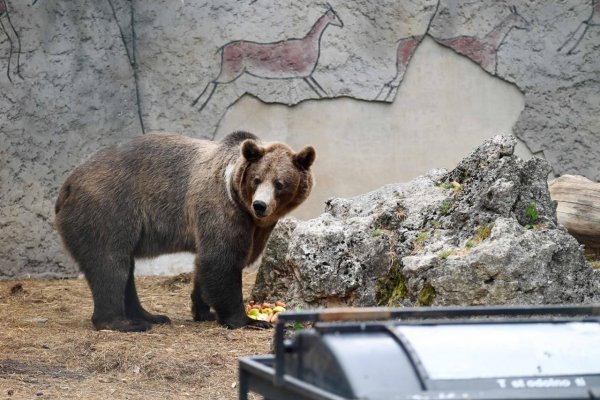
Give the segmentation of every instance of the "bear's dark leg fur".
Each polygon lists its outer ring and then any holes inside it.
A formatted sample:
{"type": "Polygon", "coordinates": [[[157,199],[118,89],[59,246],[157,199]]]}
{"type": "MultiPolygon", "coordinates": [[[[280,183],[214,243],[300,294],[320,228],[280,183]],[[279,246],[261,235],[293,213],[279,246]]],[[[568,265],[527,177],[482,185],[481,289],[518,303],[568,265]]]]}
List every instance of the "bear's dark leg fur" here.
{"type": "Polygon", "coordinates": [[[193,290],[191,295],[192,305],[192,312],[194,321],[212,321],[216,320],[216,314],[210,311],[210,305],[204,301],[201,289],[199,269],[200,267],[200,261],[197,256],[195,262],[197,272],[194,276],[194,285],[193,290]]]}
{"type": "Polygon", "coordinates": [[[165,315],[151,314],[142,307],[136,290],[134,278],[134,268],[135,262],[133,256],[130,260],[130,265],[129,274],[125,291],[125,314],[127,318],[133,321],[145,321],[154,324],[167,324],[171,322],[169,318],[165,315]]]}
{"type": "MultiPolygon", "coordinates": [[[[231,226],[227,228],[215,226],[210,229],[203,229],[207,234],[200,234],[196,267],[196,278],[194,282],[194,292],[201,300],[193,305],[196,314],[200,310],[205,310],[208,304],[216,311],[218,323],[232,329],[250,325],[266,328],[272,327],[268,322],[253,320],[246,315],[242,297],[242,270],[249,256],[252,239],[252,228],[248,225],[245,230],[241,223],[234,231],[231,226]],[[219,232],[220,236],[213,233],[219,232]]],[[[197,301],[198,297],[193,296],[192,300],[197,301]]]]}
{"type": "Polygon", "coordinates": [[[123,331],[144,331],[150,329],[152,324],[144,320],[132,320],[126,315],[125,304],[125,297],[129,276],[130,257],[126,255],[120,255],[112,253],[110,257],[106,257],[101,254],[87,260],[78,260],[87,279],[91,290],[94,302],[94,310],[92,318],[92,323],[97,330],[105,329],[123,331]]]}

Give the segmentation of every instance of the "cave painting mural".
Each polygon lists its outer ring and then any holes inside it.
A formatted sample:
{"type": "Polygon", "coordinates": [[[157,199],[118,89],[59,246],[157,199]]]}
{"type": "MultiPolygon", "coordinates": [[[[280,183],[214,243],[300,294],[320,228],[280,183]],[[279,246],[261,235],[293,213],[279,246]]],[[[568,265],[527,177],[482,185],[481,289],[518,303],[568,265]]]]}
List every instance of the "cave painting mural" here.
{"type": "Polygon", "coordinates": [[[315,23],[305,37],[288,39],[271,43],[260,43],[242,40],[233,41],[221,47],[221,65],[219,75],[207,85],[200,95],[192,103],[193,107],[203,99],[199,111],[203,110],[210,100],[218,84],[229,84],[245,73],[257,77],[267,79],[302,79],[320,98],[328,95],[322,87],[312,76],[318,63],[320,52],[320,41],[324,31],[329,25],[343,27],[343,22],[333,8],[327,3],[327,10],[315,23]]]}
{"type": "Polygon", "coordinates": [[[497,74],[497,51],[512,29],[521,29],[528,30],[530,26],[529,22],[517,12],[516,7],[513,6],[509,8],[510,14],[501,21],[501,22],[482,38],[467,36],[460,36],[452,38],[443,39],[437,38],[432,36],[435,41],[454,50],[458,53],[467,57],[481,66],[490,73],[497,74]]]}
{"type": "Polygon", "coordinates": [[[467,57],[478,64],[490,73],[496,74],[497,62],[497,51],[512,29],[529,29],[530,23],[516,11],[516,7],[509,7],[510,13],[494,28],[481,38],[470,36],[461,36],[443,39],[436,37],[429,32],[431,24],[437,13],[437,7],[424,35],[414,36],[401,39],[398,43],[396,61],[396,76],[384,85],[375,99],[379,101],[388,101],[392,94],[400,85],[413,54],[425,35],[432,37],[437,43],[452,49],[458,53],[467,57]]]}
{"type": "Polygon", "coordinates": [[[574,31],[569,35],[567,39],[557,50],[559,52],[564,49],[567,44],[574,42],[570,49],[565,53],[568,55],[574,54],[573,53],[584,37],[590,27],[600,26],[600,0],[592,0],[592,11],[590,16],[586,20],[582,21],[574,31]],[[580,28],[584,27],[583,30],[580,28]]]}
{"type": "Polygon", "coordinates": [[[9,9],[6,0],[0,0],[0,28],[6,37],[9,44],[9,53],[6,71],[7,77],[12,84],[11,71],[10,73],[13,52],[15,52],[15,45],[14,41],[16,40],[16,75],[23,79],[20,72],[20,63],[21,43],[20,38],[10,18],[9,9]],[[10,27],[10,29],[6,28],[10,27]]]}

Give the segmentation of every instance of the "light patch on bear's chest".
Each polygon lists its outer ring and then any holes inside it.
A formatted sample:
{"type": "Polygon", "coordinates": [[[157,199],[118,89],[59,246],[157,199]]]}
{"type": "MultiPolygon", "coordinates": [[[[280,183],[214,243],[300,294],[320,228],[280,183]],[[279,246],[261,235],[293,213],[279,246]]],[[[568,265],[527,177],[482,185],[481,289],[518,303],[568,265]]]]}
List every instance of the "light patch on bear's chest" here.
{"type": "Polygon", "coordinates": [[[228,197],[231,202],[234,203],[231,186],[232,182],[232,177],[234,169],[234,163],[229,163],[225,169],[224,176],[225,184],[228,197]]]}

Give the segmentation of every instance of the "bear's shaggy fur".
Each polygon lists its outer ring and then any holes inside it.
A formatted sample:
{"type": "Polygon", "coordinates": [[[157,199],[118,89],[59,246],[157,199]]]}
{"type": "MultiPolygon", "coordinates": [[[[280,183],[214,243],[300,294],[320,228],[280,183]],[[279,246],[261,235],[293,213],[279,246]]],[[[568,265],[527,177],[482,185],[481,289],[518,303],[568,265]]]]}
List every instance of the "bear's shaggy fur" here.
{"type": "Polygon", "coordinates": [[[149,329],[155,323],[169,323],[169,317],[150,314],[141,306],[134,283],[134,258],[153,257],[162,254],[183,251],[196,253],[194,286],[192,294],[193,316],[196,321],[215,319],[213,308],[220,323],[233,329],[247,325],[269,326],[266,322],[252,320],[246,316],[243,305],[241,286],[242,269],[260,256],[277,221],[304,201],[311,191],[313,180],[310,168],[315,158],[315,150],[309,146],[296,153],[283,143],[260,143],[256,136],[245,132],[234,132],[219,142],[200,140],[173,134],[152,134],[141,136],[119,147],[113,146],[100,151],[72,172],[61,187],[55,208],[56,215],[55,224],[66,248],[78,264],[89,284],[94,302],[92,321],[96,329],[110,329],[124,331],[141,331],[149,329]]]}

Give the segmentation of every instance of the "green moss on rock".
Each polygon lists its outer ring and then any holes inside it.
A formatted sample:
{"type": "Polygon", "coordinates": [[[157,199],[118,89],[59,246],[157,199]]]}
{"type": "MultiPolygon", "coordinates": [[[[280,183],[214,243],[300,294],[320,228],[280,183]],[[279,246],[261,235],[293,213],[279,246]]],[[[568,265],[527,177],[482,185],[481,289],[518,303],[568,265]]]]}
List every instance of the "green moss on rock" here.
{"type": "Polygon", "coordinates": [[[434,287],[429,283],[426,283],[423,287],[419,293],[418,298],[418,304],[422,306],[428,306],[432,305],[436,295],[434,287]]]}
{"type": "Polygon", "coordinates": [[[375,297],[378,305],[385,306],[398,306],[408,293],[404,277],[402,273],[401,268],[398,262],[394,262],[388,274],[382,277],[377,281],[375,291],[375,297]]]}

